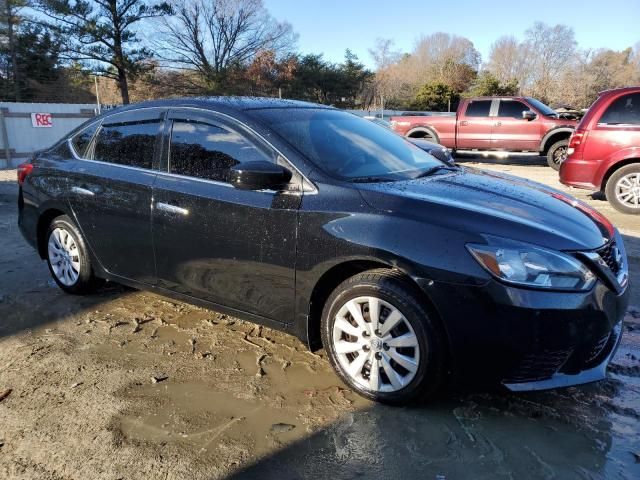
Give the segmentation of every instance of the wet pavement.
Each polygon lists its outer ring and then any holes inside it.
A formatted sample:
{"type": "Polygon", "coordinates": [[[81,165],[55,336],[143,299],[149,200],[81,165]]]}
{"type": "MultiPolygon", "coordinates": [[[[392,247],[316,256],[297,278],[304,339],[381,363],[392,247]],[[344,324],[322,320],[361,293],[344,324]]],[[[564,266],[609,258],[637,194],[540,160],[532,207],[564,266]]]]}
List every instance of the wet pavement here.
{"type": "MultiPolygon", "coordinates": [[[[559,479],[640,478],[640,308],[632,306],[625,319],[623,342],[609,370],[609,379],[597,384],[554,391],[523,394],[492,392],[449,393],[421,407],[395,408],[376,405],[353,394],[334,375],[323,352],[311,353],[296,339],[285,334],[156,295],[111,285],[93,295],[82,297],[64,295],[50,280],[48,269],[17,232],[14,173],[4,182],[0,171],[0,231],[5,248],[0,253],[0,393],[12,390],[0,403],[0,478],[75,479],[327,478],[488,479],[555,478],[559,479]]],[[[632,263],[632,305],[640,306],[640,219],[616,213],[603,200],[588,198],[587,193],[572,191],[607,215],[623,231],[632,263]]],[[[524,160],[480,165],[560,187],[552,170],[524,160]]]]}

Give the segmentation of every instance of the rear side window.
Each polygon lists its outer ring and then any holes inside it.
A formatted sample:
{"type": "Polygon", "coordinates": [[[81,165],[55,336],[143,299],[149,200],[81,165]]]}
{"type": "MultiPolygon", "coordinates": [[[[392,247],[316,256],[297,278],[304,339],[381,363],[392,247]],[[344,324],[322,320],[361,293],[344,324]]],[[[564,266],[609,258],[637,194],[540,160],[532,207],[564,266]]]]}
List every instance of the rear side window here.
{"type": "Polygon", "coordinates": [[[228,171],[237,164],[253,161],[266,160],[275,163],[275,158],[267,152],[255,145],[239,133],[221,126],[197,121],[190,121],[174,120],[172,128],[169,158],[169,167],[171,173],[224,182],[228,181],[228,171]]]}
{"type": "Polygon", "coordinates": [[[492,100],[478,100],[476,101],[471,101],[468,105],[464,116],[471,117],[487,117],[489,116],[492,100]]]}
{"type": "Polygon", "coordinates": [[[94,154],[94,159],[100,161],[121,165],[150,169],[152,168],[155,143],[162,126],[161,119],[148,120],[103,125],[98,134],[94,154]]]}
{"type": "Polygon", "coordinates": [[[528,106],[521,102],[517,101],[507,101],[501,100],[499,106],[498,113],[498,117],[509,117],[519,119],[523,119],[522,112],[530,110],[528,106]]]}
{"type": "Polygon", "coordinates": [[[640,125],[640,93],[636,93],[632,94],[624,95],[612,102],[602,116],[599,123],[612,125],[617,124],[623,124],[640,125]]]}
{"type": "Polygon", "coordinates": [[[90,156],[87,150],[93,137],[98,129],[99,122],[87,127],[78,133],[71,139],[71,143],[76,154],[81,158],[87,158],[90,156]]]}

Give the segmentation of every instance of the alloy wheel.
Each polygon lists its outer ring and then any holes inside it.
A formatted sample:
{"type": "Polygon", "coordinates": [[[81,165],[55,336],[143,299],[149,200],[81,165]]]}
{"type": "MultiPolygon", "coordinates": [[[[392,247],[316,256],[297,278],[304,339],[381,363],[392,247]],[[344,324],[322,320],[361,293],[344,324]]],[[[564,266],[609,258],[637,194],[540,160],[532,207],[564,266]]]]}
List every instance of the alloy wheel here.
{"type": "Polygon", "coordinates": [[[618,201],[629,208],[640,209],[640,172],[632,172],[619,179],[615,186],[615,194],[618,201]]]}
{"type": "Polygon", "coordinates": [[[81,263],[80,252],[73,236],[64,228],[58,227],[51,231],[48,242],[48,257],[53,272],[57,279],[65,286],[73,286],[78,280],[81,267],[81,263]]]}
{"type": "Polygon", "coordinates": [[[374,392],[395,392],[407,386],[414,378],[418,370],[420,359],[420,353],[417,335],[409,322],[399,310],[390,303],[374,296],[364,296],[349,300],[340,308],[335,317],[332,333],[333,348],[343,371],[356,383],[374,392]]]}
{"type": "Polygon", "coordinates": [[[567,146],[561,146],[556,149],[553,153],[553,160],[556,165],[559,165],[566,159],[567,155],[567,146]]]}

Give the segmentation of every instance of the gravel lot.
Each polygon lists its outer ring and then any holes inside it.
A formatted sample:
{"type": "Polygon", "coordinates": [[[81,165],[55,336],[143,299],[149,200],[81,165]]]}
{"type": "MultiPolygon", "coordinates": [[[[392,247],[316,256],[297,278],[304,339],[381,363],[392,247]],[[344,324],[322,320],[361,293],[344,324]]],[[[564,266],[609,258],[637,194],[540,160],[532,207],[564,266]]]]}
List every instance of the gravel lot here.
{"type": "MultiPolygon", "coordinates": [[[[313,354],[291,336],[149,293],[111,286],[90,297],[66,296],[51,282],[46,266],[19,235],[16,222],[15,171],[0,172],[0,231],[4,247],[0,253],[0,393],[12,390],[0,402],[0,479],[110,479],[323,478],[436,478],[437,474],[449,479],[544,478],[640,478],[640,308],[632,306],[625,319],[625,336],[606,381],[593,385],[532,394],[478,392],[449,394],[424,407],[394,409],[373,404],[354,395],[334,376],[323,353],[313,354]]],[[[604,200],[592,199],[585,192],[570,191],[605,213],[623,232],[632,261],[632,305],[640,306],[640,218],[616,213],[604,200]]],[[[522,176],[561,188],[556,173],[536,160],[496,161],[468,158],[463,162],[522,176]]]]}

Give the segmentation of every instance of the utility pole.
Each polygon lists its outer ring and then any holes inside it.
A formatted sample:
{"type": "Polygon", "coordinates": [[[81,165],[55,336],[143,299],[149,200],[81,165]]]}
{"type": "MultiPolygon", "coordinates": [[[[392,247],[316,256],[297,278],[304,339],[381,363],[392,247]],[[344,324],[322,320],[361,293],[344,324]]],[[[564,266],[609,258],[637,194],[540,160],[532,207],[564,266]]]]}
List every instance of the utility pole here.
{"type": "Polygon", "coordinates": [[[101,107],[99,95],[98,83],[98,79],[96,75],[94,75],[95,91],[96,96],[97,112],[99,116],[101,113],[101,107]]]}

